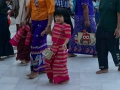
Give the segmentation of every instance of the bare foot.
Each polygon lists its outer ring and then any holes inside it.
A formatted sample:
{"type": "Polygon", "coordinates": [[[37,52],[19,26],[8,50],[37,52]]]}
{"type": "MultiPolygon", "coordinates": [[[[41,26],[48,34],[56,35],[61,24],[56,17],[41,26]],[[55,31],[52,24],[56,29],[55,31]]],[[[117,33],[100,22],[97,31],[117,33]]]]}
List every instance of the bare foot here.
{"type": "Polygon", "coordinates": [[[26,63],[29,63],[31,61],[26,61],[26,63]]]}
{"type": "Polygon", "coordinates": [[[119,65],[118,71],[120,71],[120,67],[119,65]]]}
{"type": "Polygon", "coordinates": [[[108,69],[104,69],[106,70],[100,70],[95,73],[98,74],[108,73],[108,69]]]}
{"type": "Polygon", "coordinates": [[[21,65],[27,65],[27,62],[25,60],[21,60],[21,65]]]}
{"type": "Polygon", "coordinates": [[[72,54],[68,54],[69,57],[76,57],[78,55],[72,54]]]}
{"type": "Polygon", "coordinates": [[[26,76],[30,76],[33,72],[32,70],[31,73],[26,75],[26,76]]]}
{"type": "Polygon", "coordinates": [[[1,58],[0,56],[0,61],[3,61],[4,59],[5,58],[1,58]]]}
{"type": "Polygon", "coordinates": [[[10,58],[8,57],[13,57],[17,54],[12,54],[14,55],[9,55],[6,57],[10,58]]]}
{"type": "Polygon", "coordinates": [[[93,55],[93,58],[97,58],[98,56],[97,55],[93,55]]]}
{"type": "Polygon", "coordinates": [[[58,83],[59,84],[65,84],[69,82],[69,80],[66,81],[58,83]]]}
{"type": "Polygon", "coordinates": [[[49,83],[53,83],[53,79],[49,79],[49,83]]]}
{"type": "Polygon", "coordinates": [[[32,74],[28,76],[30,78],[28,79],[33,79],[37,77],[39,74],[38,72],[33,72],[32,74]]]}

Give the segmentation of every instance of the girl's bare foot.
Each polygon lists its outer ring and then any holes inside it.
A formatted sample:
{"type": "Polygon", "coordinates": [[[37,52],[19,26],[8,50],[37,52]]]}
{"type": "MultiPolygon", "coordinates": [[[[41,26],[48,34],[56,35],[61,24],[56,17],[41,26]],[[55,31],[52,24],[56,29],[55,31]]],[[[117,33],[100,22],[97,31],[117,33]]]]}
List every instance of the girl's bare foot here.
{"type": "Polygon", "coordinates": [[[53,83],[53,79],[49,79],[49,83],[53,83]]]}
{"type": "Polygon", "coordinates": [[[69,80],[66,81],[57,83],[60,84],[65,84],[69,82],[69,80]]]}
{"type": "Polygon", "coordinates": [[[104,69],[106,70],[100,70],[95,73],[98,74],[108,73],[108,69],[104,69]]]}

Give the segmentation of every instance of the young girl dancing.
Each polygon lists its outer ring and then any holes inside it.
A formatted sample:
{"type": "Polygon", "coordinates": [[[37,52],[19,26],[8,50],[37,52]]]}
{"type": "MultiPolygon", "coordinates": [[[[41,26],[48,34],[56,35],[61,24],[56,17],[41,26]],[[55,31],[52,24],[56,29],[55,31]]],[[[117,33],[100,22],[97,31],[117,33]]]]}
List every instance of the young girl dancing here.
{"type": "Polygon", "coordinates": [[[54,54],[51,59],[52,60],[47,60],[47,59],[45,60],[46,72],[50,83],[54,82],[54,84],[61,84],[65,83],[69,81],[69,77],[68,73],[67,64],[68,53],[67,46],[66,46],[69,41],[71,37],[71,29],[70,25],[65,23],[64,21],[67,17],[66,13],[68,12],[63,8],[57,8],[54,13],[55,22],[52,32],[52,42],[53,42],[51,47],[50,50],[54,52],[54,54]]]}

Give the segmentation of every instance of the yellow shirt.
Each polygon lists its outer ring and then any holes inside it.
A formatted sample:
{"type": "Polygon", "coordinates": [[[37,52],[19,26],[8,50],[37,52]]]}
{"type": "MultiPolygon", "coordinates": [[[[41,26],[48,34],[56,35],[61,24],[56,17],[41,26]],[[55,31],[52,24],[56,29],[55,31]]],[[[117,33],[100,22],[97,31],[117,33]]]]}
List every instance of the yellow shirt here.
{"type": "Polygon", "coordinates": [[[30,0],[30,2],[27,7],[30,8],[31,8],[31,19],[34,20],[44,20],[48,19],[48,15],[51,14],[55,13],[54,12],[54,8],[55,4],[54,6],[54,0],[38,0],[38,7],[35,6],[34,0],[30,0]]]}

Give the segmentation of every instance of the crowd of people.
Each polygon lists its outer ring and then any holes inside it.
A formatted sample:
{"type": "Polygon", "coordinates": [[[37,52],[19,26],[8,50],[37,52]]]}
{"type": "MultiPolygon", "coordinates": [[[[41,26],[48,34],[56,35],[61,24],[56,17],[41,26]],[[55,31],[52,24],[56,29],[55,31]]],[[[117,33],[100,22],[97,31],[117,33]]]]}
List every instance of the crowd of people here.
{"type": "Polygon", "coordinates": [[[0,3],[0,60],[4,60],[3,56],[9,57],[15,55],[12,45],[17,47],[17,55],[16,60],[20,60],[22,65],[27,65],[30,61],[30,66],[31,72],[27,75],[29,79],[33,79],[41,73],[46,73],[48,77],[50,83],[58,84],[62,84],[68,82],[70,78],[68,73],[67,62],[68,57],[75,57],[79,54],[92,55],[93,57],[98,58],[99,69],[96,74],[108,73],[108,52],[110,52],[113,58],[114,64],[118,67],[118,71],[120,71],[120,56],[119,47],[120,25],[120,0],[1,0],[0,3]],[[50,50],[54,53],[49,61],[42,52],[47,48],[48,48],[47,43],[47,37],[48,33],[51,37],[52,43],[50,50]],[[10,15],[16,19],[16,33],[14,37],[10,40],[10,33],[9,29],[10,21],[10,15]],[[89,44],[92,42],[91,38],[91,34],[95,36],[95,44],[89,44]],[[74,13],[74,28],[71,19],[71,15],[73,18],[74,13]],[[54,27],[51,26],[54,20],[54,27]],[[76,34],[78,38],[76,41],[76,34]]]}

